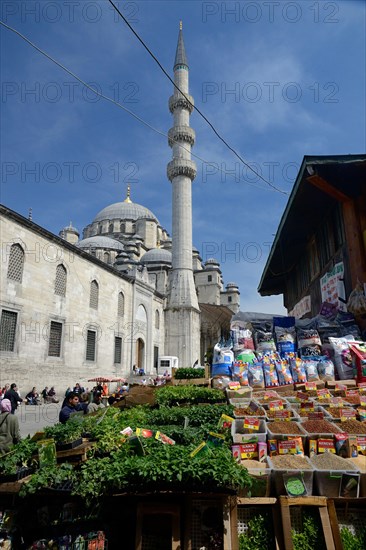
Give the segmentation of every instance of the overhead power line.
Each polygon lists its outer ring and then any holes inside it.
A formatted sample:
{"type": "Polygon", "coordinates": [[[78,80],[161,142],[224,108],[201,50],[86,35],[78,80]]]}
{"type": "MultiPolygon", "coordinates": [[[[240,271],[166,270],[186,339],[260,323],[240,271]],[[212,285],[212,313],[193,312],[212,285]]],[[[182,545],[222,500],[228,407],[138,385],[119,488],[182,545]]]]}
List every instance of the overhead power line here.
{"type": "Polygon", "coordinates": [[[143,40],[134,29],[112,0],[108,0],[113,7],[139,41],[147,51],[157,64],[164,74],[178,91],[179,91],[211,128],[215,134],[234,155],[246,166],[263,181],[275,190],[283,194],[288,195],[288,193],[278,188],[270,182],[250,166],[234,148],[223,138],[210,121],[197,106],[193,106],[186,94],[179,88],[157,58],[143,40]]]}
{"type": "MultiPolygon", "coordinates": [[[[76,74],[39,47],[17,30],[0,20],[0,24],[17,35],[32,47],[60,68],[98,96],[112,103],[126,112],[134,118],[158,134],[168,139],[168,135],[164,132],[156,128],[132,111],[110,97],[103,94],[103,93],[96,89],[86,82],[76,74]]],[[[217,164],[204,159],[190,151],[192,156],[209,166],[213,167],[216,170],[226,175],[233,176],[231,172],[219,168],[217,164]]],[[[263,190],[270,189],[258,186],[246,180],[239,180],[249,185],[258,189],[263,190]]],[[[182,149],[187,150],[180,142],[176,142],[182,149]]],[[[254,173],[261,177],[258,173],[249,166],[254,173]]],[[[278,191],[274,186],[270,186],[273,187],[273,191],[278,191]]],[[[280,191],[282,193],[286,192],[280,191]]]]}

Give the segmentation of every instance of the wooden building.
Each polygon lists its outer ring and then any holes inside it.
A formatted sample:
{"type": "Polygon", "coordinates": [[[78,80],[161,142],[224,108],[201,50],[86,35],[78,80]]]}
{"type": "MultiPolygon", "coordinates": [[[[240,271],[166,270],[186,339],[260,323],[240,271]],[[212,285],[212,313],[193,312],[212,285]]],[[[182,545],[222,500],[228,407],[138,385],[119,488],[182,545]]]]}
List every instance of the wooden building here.
{"type": "Polygon", "coordinates": [[[366,155],[340,155],[335,156],[305,156],[277,231],[258,289],[261,296],[284,294],[284,305],[289,313],[299,317],[318,315],[322,302],[327,301],[337,304],[337,299],[347,298],[359,280],[362,283],[366,281],[366,155]],[[344,296],[331,286],[338,277],[343,284],[344,296]]]}

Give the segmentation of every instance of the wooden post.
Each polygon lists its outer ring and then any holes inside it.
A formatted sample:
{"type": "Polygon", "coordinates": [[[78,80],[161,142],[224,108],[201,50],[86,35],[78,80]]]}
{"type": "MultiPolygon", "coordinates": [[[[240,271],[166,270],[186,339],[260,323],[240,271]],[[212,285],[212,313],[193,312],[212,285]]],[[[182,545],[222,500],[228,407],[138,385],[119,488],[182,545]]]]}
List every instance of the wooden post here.
{"type": "Polygon", "coordinates": [[[325,545],[327,550],[336,550],[335,548],[327,507],[327,498],[314,496],[294,498],[285,496],[280,496],[280,501],[285,550],[293,550],[293,546],[291,530],[291,525],[290,506],[311,506],[318,507],[325,540],[325,545]]]}

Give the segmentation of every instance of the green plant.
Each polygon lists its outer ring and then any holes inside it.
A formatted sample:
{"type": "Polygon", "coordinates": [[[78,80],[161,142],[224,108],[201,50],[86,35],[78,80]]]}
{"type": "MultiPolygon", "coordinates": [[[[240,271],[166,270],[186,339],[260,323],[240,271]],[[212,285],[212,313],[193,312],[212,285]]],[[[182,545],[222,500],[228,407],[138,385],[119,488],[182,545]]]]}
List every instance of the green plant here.
{"type": "Polygon", "coordinates": [[[204,378],[205,376],[205,369],[203,368],[178,368],[175,372],[174,376],[176,380],[177,379],[195,379],[204,378]]]}
{"type": "Polygon", "coordinates": [[[362,527],[361,529],[357,530],[354,535],[349,528],[343,527],[340,532],[342,541],[343,549],[346,550],[364,550],[366,547],[366,527],[362,527]]]}
{"type": "Polygon", "coordinates": [[[15,474],[20,468],[33,466],[36,462],[34,456],[37,451],[37,446],[35,442],[31,441],[29,437],[27,437],[12,447],[10,452],[0,457],[0,474],[8,475],[9,474],[15,474]]]}
{"type": "Polygon", "coordinates": [[[45,437],[54,439],[56,444],[62,444],[69,443],[76,440],[80,438],[83,430],[82,425],[80,421],[76,419],[70,419],[64,424],[58,423],[53,426],[49,426],[44,429],[45,437]]]}
{"type": "Polygon", "coordinates": [[[157,404],[161,406],[173,406],[182,403],[194,404],[202,402],[211,403],[219,403],[226,402],[226,398],[224,392],[221,390],[214,389],[196,386],[166,386],[161,388],[157,388],[155,395],[157,404]]]}
{"type": "Polygon", "coordinates": [[[25,496],[29,494],[33,494],[42,489],[47,488],[55,488],[66,481],[73,482],[75,478],[75,474],[72,464],[64,463],[59,466],[55,465],[48,465],[34,473],[28,483],[23,484],[20,491],[20,496],[25,496]]]}
{"type": "Polygon", "coordinates": [[[303,517],[303,528],[302,532],[298,533],[292,530],[292,536],[293,546],[294,550],[314,550],[319,544],[319,539],[320,531],[318,523],[313,515],[308,512],[304,512],[303,517]]]}
{"type": "Polygon", "coordinates": [[[274,543],[272,531],[269,527],[268,517],[265,517],[261,514],[259,514],[248,521],[248,531],[239,535],[239,550],[268,550],[274,547],[274,543]]]}

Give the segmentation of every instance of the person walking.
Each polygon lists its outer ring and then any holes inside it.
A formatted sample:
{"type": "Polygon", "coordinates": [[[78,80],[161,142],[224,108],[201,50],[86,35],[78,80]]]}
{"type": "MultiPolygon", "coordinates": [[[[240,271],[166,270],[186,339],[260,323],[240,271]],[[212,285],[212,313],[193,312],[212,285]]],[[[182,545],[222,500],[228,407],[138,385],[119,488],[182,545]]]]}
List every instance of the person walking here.
{"type": "Polygon", "coordinates": [[[5,393],[4,398],[5,399],[9,399],[9,400],[11,404],[11,414],[14,414],[18,406],[18,403],[23,401],[18,392],[17,384],[16,383],[12,383],[9,390],[5,393]]]}
{"type": "Polygon", "coordinates": [[[21,439],[19,427],[19,422],[17,417],[11,415],[12,408],[11,403],[9,399],[3,398],[0,404],[0,455],[7,453],[15,443],[18,443],[21,439]]]}

